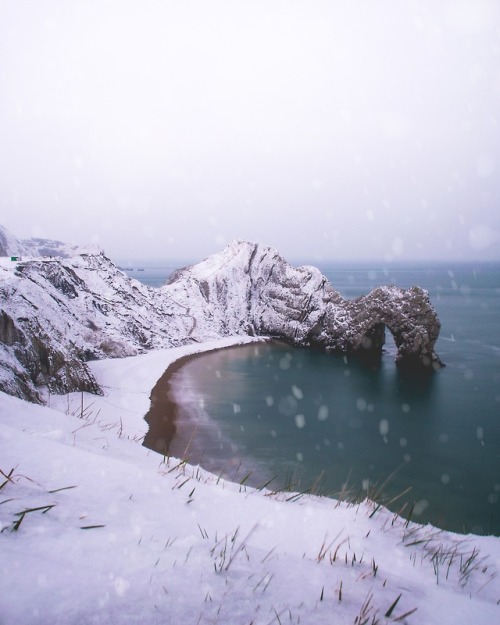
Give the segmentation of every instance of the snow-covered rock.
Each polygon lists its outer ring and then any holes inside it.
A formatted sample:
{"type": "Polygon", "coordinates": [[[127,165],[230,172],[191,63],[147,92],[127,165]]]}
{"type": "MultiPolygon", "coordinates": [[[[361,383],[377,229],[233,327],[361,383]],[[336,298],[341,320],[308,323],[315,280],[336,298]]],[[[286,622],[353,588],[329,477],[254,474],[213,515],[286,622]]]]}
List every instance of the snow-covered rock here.
{"type": "Polygon", "coordinates": [[[24,261],[0,267],[0,351],[2,365],[0,369],[0,389],[14,395],[34,401],[40,402],[39,386],[48,386],[51,392],[60,393],[78,390],[99,392],[99,388],[86,364],[88,360],[133,355],[152,348],[178,345],[184,343],[190,321],[184,322],[184,309],[157,290],[149,288],[130,278],[116,268],[113,263],[102,254],[77,256],[70,259],[51,259],[24,261]]]}
{"type": "Polygon", "coordinates": [[[219,335],[248,333],[271,336],[301,347],[312,347],[330,351],[368,355],[379,355],[384,341],[386,326],[393,334],[398,351],[397,360],[402,365],[415,365],[429,368],[442,366],[433,348],[440,331],[440,322],[426,291],[416,286],[406,290],[393,286],[379,287],[366,296],[353,300],[344,300],[317,268],[311,266],[293,267],[271,247],[236,240],[222,252],[194,266],[175,272],[163,292],[175,295],[176,301],[197,312],[197,331],[207,335],[215,331],[219,335]]]}
{"type": "Polygon", "coordinates": [[[315,267],[292,267],[271,247],[237,240],[222,251],[198,264],[176,271],[167,284],[159,289],[148,287],[125,275],[103,253],[83,254],[69,258],[48,258],[0,263],[0,390],[36,402],[42,401],[39,388],[46,385],[53,394],[81,390],[99,393],[99,387],[86,363],[90,360],[133,355],[155,348],[169,347],[235,335],[262,335],[277,338],[294,345],[344,353],[380,355],[386,325],[394,335],[400,363],[430,368],[441,364],[433,349],[441,325],[426,292],[417,287],[407,290],[391,287],[381,287],[354,301],[344,300],[315,267]]]}

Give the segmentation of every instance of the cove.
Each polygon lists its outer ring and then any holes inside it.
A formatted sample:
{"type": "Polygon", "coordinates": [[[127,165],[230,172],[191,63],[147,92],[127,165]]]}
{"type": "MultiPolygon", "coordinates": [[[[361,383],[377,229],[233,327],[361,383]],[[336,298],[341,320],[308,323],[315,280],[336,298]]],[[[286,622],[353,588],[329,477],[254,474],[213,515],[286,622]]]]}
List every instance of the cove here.
{"type": "MultiPolygon", "coordinates": [[[[226,478],[259,487],[271,480],[269,488],[308,491],[335,497],[359,498],[366,495],[398,512],[420,522],[457,532],[500,533],[498,499],[494,497],[498,465],[498,447],[478,438],[475,418],[478,408],[477,399],[464,384],[462,372],[451,363],[444,374],[416,376],[399,371],[393,361],[395,347],[390,345],[378,367],[368,366],[360,361],[271,342],[222,349],[188,358],[166,374],[156,402],[167,401],[170,418],[175,417],[177,432],[170,442],[169,453],[186,459],[226,478]]],[[[154,448],[151,436],[145,444],[154,448]]]]}

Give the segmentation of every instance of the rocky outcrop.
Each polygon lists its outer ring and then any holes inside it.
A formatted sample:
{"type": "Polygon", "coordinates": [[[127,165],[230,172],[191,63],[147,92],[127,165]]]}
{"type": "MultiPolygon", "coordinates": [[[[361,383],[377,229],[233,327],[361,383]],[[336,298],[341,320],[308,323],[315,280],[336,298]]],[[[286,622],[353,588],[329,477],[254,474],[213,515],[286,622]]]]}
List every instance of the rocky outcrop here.
{"type": "Polygon", "coordinates": [[[159,289],[149,288],[123,274],[104,254],[85,254],[66,259],[38,259],[0,267],[0,390],[34,401],[42,401],[40,386],[56,393],[82,390],[99,393],[99,388],[86,363],[93,359],[133,355],[149,349],[167,347],[232,335],[263,335],[283,340],[295,346],[374,357],[380,356],[387,328],[395,338],[398,364],[432,370],[441,364],[433,349],[441,325],[425,291],[417,287],[407,290],[391,287],[381,287],[353,301],[343,299],[315,267],[292,267],[273,248],[237,240],[221,252],[196,265],[176,271],[166,285],[159,289]]]}
{"type": "Polygon", "coordinates": [[[442,364],[433,349],[440,331],[440,322],[426,291],[416,286],[407,290],[392,286],[379,287],[366,296],[353,300],[344,300],[317,268],[308,266],[293,268],[273,248],[240,241],[233,243],[221,253],[194,266],[176,272],[165,290],[175,294],[175,300],[200,312],[197,329],[207,333],[214,330],[220,335],[244,333],[272,336],[297,346],[375,358],[380,355],[385,339],[385,328],[392,333],[397,349],[397,362],[402,366],[426,369],[439,368],[442,364]]]}

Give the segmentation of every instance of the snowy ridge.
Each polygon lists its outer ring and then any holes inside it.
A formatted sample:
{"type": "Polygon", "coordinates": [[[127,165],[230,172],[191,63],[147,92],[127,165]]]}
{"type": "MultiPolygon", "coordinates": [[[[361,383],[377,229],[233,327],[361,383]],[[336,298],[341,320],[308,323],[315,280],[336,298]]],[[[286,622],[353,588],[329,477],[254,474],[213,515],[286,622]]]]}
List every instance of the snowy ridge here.
{"type": "Polygon", "coordinates": [[[32,238],[23,240],[19,240],[0,224],[0,257],[17,256],[34,258],[39,257],[55,257],[66,258],[83,253],[100,253],[98,247],[94,245],[83,248],[79,246],[66,243],[56,240],[41,238],[32,238]]]}
{"type": "Polygon", "coordinates": [[[0,257],[3,257],[19,255],[24,255],[29,254],[29,248],[20,241],[6,229],[0,225],[0,257]]]}
{"type": "Polygon", "coordinates": [[[398,350],[397,359],[400,363],[429,368],[441,366],[433,348],[439,333],[440,323],[426,292],[417,287],[407,290],[391,287],[381,287],[354,301],[344,300],[315,267],[292,267],[271,247],[236,240],[221,252],[196,265],[177,271],[168,284],[159,289],[149,288],[126,276],[102,253],[54,259],[39,259],[0,263],[0,352],[2,356],[0,371],[0,390],[36,402],[41,402],[38,387],[47,386],[52,394],[80,390],[98,393],[100,389],[86,363],[96,359],[134,355],[155,348],[169,347],[231,336],[270,336],[298,346],[379,357],[387,328],[393,333],[398,350]]]}

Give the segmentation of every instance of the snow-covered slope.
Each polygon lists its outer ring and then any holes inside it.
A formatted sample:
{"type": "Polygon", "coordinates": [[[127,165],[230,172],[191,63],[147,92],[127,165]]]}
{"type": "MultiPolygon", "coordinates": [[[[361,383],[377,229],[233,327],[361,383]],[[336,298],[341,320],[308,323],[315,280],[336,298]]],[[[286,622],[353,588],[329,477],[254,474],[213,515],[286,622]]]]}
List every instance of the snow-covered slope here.
{"type": "Polygon", "coordinates": [[[30,238],[21,241],[22,245],[26,247],[28,251],[28,255],[32,257],[50,257],[67,258],[84,253],[93,253],[97,254],[101,251],[97,245],[90,245],[83,247],[55,240],[42,238],[30,238]]]}
{"type": "Polygon", "coordinates": [[[17,238],[4,227],[0,225],[0,257],[16,256],[29,257],[54,257],[67,258],[81,253],[88,252],[99,253],[97,246],[89,246],[85,248],[55,240],[43,238],[33,238],[22,240],[17,238]]]}
{"type": "Polygon", "coordinates": [[[185,342],[191,319],[185,320],[185,308],[176,304],[170,297],[129,278],[115,267],[103,254],[78,256],[68,259],[36,260],[0,265],[0,350],[2,362],[0,369],[0,389],[32,401],[41,401],[37,387],[48,385],[51,391],[60,393],[78,389],[98,392],[99,388],[85,363],[90,360],[136,354],[147,349],[177,345],[185,342]]]}
{"type": "Polygon", "coordinates": [[[11,233],[7,229],[0,225],[0,257],[17,256],[29,254],[29,248],[19,240],[11,233]]]}

